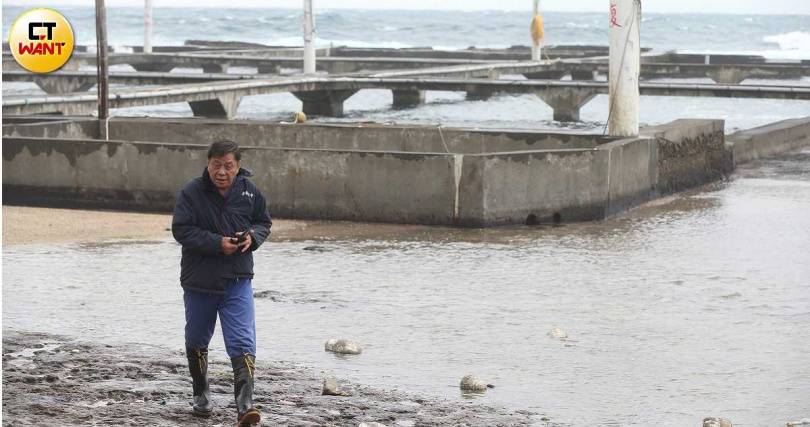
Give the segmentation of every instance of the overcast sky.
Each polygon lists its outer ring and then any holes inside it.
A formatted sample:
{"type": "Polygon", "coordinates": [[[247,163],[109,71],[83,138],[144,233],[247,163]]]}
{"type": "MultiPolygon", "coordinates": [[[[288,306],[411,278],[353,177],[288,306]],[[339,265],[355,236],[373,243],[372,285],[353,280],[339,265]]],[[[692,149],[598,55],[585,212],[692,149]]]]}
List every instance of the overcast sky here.
{"type": "MultiPolygon", "coordinates": [[[[722,13],[765,14],[810,14],[810,0],[643,0],[643,7],[645,12],[722,13]]],[[[532,0],[313,0],[315,8],[412,9],[487,10],[531,10],[532,0]]],[[[179,6],[238,7],[301,8],[302,0],[152,0],[155,7],[179,6]]],[[[541,9],[551,11],[592,11],[599,12],[605,10],[609,0],[541,0],[541,9]]],[[[38,5],[43,2],[53,6],[66,5],[94,5],[94,0],[52,0],[45,2],[18,0],[2,1],[6,5],[38,5]]],[[[106,0],[107,6],[134,6],[142,3],[137,0],[106,0]]]]}

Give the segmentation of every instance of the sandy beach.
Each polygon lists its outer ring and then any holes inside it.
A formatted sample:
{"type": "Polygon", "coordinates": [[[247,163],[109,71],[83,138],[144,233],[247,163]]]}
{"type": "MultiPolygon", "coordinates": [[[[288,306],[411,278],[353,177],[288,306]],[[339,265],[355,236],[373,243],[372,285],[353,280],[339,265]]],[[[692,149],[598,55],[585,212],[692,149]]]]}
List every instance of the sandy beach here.
{"type": "MultiPolygon", "coordinates": [[[[110,240],[146,240],[171,239],[171,214],[165,214],[28,207],[4,205],[2,209],[3,225],[3,245],[51,243],[86,242],[110,240]]],[[[376,236],[410,235],[436,228],[427,226],[411,225],[356,223],[337,221],[311,221],[274,219],[270,240],[283,241],[315,239],[350,238],[362,238],[376,236]]]]}

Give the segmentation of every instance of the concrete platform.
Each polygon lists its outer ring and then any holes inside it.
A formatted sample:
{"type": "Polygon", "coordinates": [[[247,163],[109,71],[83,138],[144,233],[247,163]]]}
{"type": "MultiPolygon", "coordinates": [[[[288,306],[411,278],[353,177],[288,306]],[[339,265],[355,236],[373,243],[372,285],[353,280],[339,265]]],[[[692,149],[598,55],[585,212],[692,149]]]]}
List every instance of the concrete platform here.
{"type": "MultiPolygon", "coordinates": [[[[660,196],[698,186],[727,176],[733,168],[733,155],[725,142],[722,120],[682,120],[644,130],[638,138],[616,139],[583,133],[492,130],[486,131],[418,126],[392,126],[372,124],[323,125],[319,124],[290,125],[267,122],[184,119],[111,119],[109,141],[97,140],[98,122],[92,119],[36,120],[30,118],[3,126],[3,186],[5,203],[162,211],[171,210],[177,189],[204,170],[206,143],[220,137],[234,138],[245,146],[244,166],[254,170],[254,179],[267,195],[274,215],[289,218],[453,225],[477,227],[599,220],[660,196]]],[[[808,140],[808,118],[800,122],[782,124],[781,128],[795,130],[786,139],[808,140]]],[[[808,143],[782,144],[785,149],[808,143]]]]}

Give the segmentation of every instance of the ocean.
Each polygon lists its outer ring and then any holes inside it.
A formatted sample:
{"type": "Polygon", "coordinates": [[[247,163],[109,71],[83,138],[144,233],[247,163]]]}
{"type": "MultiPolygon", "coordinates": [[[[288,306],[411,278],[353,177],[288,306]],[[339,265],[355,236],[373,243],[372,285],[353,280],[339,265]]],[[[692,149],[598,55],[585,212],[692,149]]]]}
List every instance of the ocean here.
{"type": "MultiPolygon", "coordinates": [[[[463,49],[471,46],[497,48],[529,44],[529,12],[479,11],[472,12],[452,11],[330,10],[316,9],[317,45],[322,46],[387,47],[432,47],[438,49],[463,49]]],[[[428,92],[426,105],[411,110],[391,110],[391,92],[383,90],[365,90],[347,100],[344,119],[321,118],[317,121],[370,121],[485,128],[564,129],[602,130],[607,116],[607,96],[597,96],[581,110],[582,123],[563,123],[552,121],[552,110],[534,95],[497,96],[487,101],[467,101],[462,93],[428,92]]],[[[774,60],[793,61],[810,58],[810,16],[674,14],[651,14],[642,17],[642,45],[658,52],[740,53],[763,55],[774,60]]],[[[301,45],[301,11],[292,9],[202,8],[154,8],[154,45],[181,45],[188,39],[255,42],[271,45],[301,45]]],[[[810,103],[803,101],[669,97],[642,97],[640,117],[642,125],[653,125],[685,117],[725,119],[727,132],[757,126],[784,119],[810,115],[810,103]]],[[[606,14],[549,12],[544,14],[546,43],[550,45],[608,44],[606,14]]],[[[127,51],[125,46],[143,44],[143,9],[114,7],[108,9],[109,42],[119,51],[127,51]]],[[[290,94],[276,94],[244,98],[236,116],[243,119],[287,120],[302,104],[290,94]]],[[[94,9],[89,7],[64,7],[59,9],[72,22],[78,44],[95,45],[94,9]]],[[[186,103],[116,110],[115,115],[192,116],[191,110],[186,103]]],[[[3,89],[6,95],[42,93],[34,84],[8,82],[3,89]]],[[[799,80],[745,80],[746,84],[810,85],[810,77],[799,80]]],[[[26,8],[16,6],[3,6],[4,29],[26,8]]],[[[710,79],[678,79],[683,82],[712,83],[710,79]]],[[[234,66],[229,72],[240,73],[256,71],[234,66]]],[[[174,72],[201,72],[176,68],[174,72]]],[[[125,65],[112,70],[133,70],[125,65]]],[[[505,78],[523,78],[519,76],[501,76],[505,78]]]]}

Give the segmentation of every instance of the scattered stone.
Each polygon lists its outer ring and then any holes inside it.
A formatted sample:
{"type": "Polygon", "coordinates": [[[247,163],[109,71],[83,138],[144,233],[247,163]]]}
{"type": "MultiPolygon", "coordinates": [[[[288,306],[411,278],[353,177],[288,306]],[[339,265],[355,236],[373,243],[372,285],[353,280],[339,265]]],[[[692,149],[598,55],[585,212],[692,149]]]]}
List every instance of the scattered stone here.
{"type": "Polygon", "coordinates": [[[703,427],[732,427],[732,422],[726,419],[712,417],[708,417],[703,419],[703,427]]]}
{"type": "MultiPolygon", "coordinates": [[[[3,426],[39,426],[88,425],[95,421],[102,425],[201,426],[190,413],[191,390],[184,352],[146,345],[135,353],[128,347],[78,341],[48,334],[24,333],[4,328],[2,332],[4,361],[2,380],[3,389],[14,393],[3,393],[2,410],[3,426]],[[49,348],[35,357],[25,351],[43,342],[60,344],[62,349],[49,348]],[[5,355],[21,355],[14,359],[28,363],[10,364],[5,355]],[[47,382],[47,374],[57,377],[57,381],[47,382]],[[37,380],[30,384],[25,381],[28,376],[37,380]]],[[[472,427],[509,426],[520,427],[534,425],[534,414],[490,405],[421,396],[396,390],[385,390],[341,381],[342,387],[351,393],[351,397],[336,398],[317,394],[318,387],[323,387],[324,376],[318,369],[302,367],[291,363],[259,360],[255,373],[255,402],[262,412],[264,425],[327,426],[356,426],[362,422],[374,427],[384,424],[393,427],[397,421],[407,424],[411,421],[417,426],[463,426],[472,427]]],[[[233,404],[231,362],[221,355],[210,359],[209,369],[212,397],[218,408],[204,424],[212,426],[232,426],[235,415],[233,404]]]]}
{"type": "Polygon", "coordinates": [[[556,339],[563,341],[567,340],[568,336],[567,332],[557,327],[555,327],[549,332],[548,332],[547,336],[551,338],[556,339]]]}
{"type": "Polygon", "coordinates": [[[801,427],[810,426],[810,418],[802,418],[801,420],[789,422],[786,423],[786,427],[801,427]]]}
{"type": "Polygon", "coordinates": [[[362,348],[357,344],[351,341],[343,339],[329,339],[325,344],[325,350],[341,354],[349,354],[356,355],[361,354],[362,348]]]}
{"type": "Polygon", "coordinates": [[[273,301],[279,301],[280,297],[279,298],[280,293],[276,291],[270,290],[266,290],[262,291],[258,291],[254,292],[254,299],[269,299],[273,301]]]}
{"type": "Polygon", "coordinates": [[[487,388],[494,388],[494,385],[488,384],[482,380],[472,375],[465,375],[462,379],[460,383],[460,387],[462,391],[469,392],[482,392],[487,390],[487,388]]]}
{"type": "Polygon", "coordinates": [[[322,395],[337,396],[349,396],[350,394],[342,390],[339,385],[336,379],[332,378],[324,378],[323,384],[322,395]]]}

